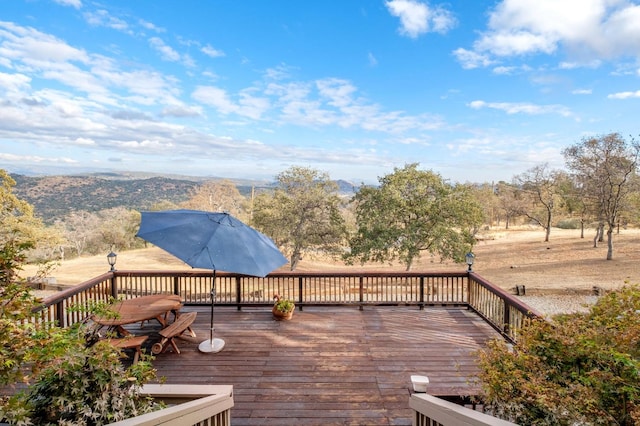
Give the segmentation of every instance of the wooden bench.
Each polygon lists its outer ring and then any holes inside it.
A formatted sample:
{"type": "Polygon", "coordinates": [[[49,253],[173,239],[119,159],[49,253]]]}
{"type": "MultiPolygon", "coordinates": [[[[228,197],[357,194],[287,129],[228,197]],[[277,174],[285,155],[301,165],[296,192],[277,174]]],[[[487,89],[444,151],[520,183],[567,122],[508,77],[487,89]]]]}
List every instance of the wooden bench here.
{"type": "Polygon", "coordinates": [[[136,337],[114,338],[104,339],[114,347],[118,349],[135,349],[133,364],[137,363],[141,354],[141,347],[143,343],[147,340],[148,336],[134,336],[136,337]]]}
{"type": "Polygon", "coordinates": [[[165,351],[170,345],[176,353],[180,354],[180,351],[175,342],[175,338],[181,335],[186,331],[190,333],[192,337],[196,337],[196,335],[191,328],[191,326],[195,320],[198,312],[191,312],[182,314],[171,324],[158,333],[162,336],[162,340],[152,346],[152,354],[159,354],[165,351]]]}

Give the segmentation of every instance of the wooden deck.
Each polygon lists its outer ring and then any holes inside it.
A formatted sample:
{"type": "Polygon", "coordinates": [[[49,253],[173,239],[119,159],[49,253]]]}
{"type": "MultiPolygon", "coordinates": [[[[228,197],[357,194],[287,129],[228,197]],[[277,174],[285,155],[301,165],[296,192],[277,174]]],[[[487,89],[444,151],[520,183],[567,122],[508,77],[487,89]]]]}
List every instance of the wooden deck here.
{"type": "MultiPolygon", "coordinates": [[[[429,392],[436,396],[473,395],[477,389],[468,382],[476,369],[474,353],[486,340],[499,336],[489,325],[471,311],[454,307],[428,307],[421,311],[414,307],[401,306],[383,307],[366,307],[362,312],[356,307],[320,307],[296,311],[291,321],[274,321],[269,308],[253,308],[240,311],[229,307],[215,307],[215,336],[224,339],[226,346],[222,352],[210,354],[198,352],[197,345],[209,337],[210,307],[187,307],[183,309],[199,312],[194,327],[197,337],[186,337],[177,341],[182,354],[167,352],[156,356],[154,364],[167,383],[196,384],[233,384],[235,405],[232,411],[232,425],[411,425],[411,411],[408,406],[412,374],[427,375],[430,380],[429,392]]],[[[136,326],[128,327],[134,333],[151,335],[145,346],[149,354],[151,345],[158,339],[158,324],[146,324],[141,329],[136,326]]]]}

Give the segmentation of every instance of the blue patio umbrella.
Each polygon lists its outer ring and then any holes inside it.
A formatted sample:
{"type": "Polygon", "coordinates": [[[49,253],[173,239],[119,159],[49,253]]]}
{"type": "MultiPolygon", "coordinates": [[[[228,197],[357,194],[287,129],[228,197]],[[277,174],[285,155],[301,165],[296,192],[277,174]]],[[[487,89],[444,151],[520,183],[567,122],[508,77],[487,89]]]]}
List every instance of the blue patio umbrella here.
{"type": "Polygon", "coordinates": [[[224,346],[224,341],[213,338],[214,326],[213,316],[216,287],[216,271],[223,271],[247,275],[262,277],[288,262],[284,256],[268,237],[227,213],[216,213],[185,209],[153,212],[143,212],[140,226],[137,236],[161,248],[194,268],[213,269],[211,296],[211,330],[210,339],[201,343],[199,349],[204,352],[219,352],[224,346]]]}

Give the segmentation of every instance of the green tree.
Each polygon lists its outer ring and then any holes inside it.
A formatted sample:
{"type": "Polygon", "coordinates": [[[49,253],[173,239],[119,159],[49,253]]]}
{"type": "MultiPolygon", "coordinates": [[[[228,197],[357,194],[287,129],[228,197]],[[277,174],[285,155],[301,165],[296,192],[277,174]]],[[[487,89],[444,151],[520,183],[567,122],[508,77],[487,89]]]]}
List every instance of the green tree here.
{"type": "Polygon", "coordinates": [[[294,166],[276,176],[277,185],[273,192],[264,192],[255,197],[253,211],[253,224],[260,230],[274,239],[277,245],[283,248],[289,255],[291,271],[295,269],[305,251],[313,249],[331,253],[339,252],[344,246],[346,234],[345,223],[340,211],[341,200],[338,194],[338,185],[329,179],[329,175],[314,169],[294,166]]]}
{"type": "Polygon", "coordinates": [[[141,218],[140,212],[122,207],[116,207],[109,209],[100,211],[98,215],[100,219],[99,236],[98,245],[90,249],[94,254],[111,250],[122,250],[134,248],[138,245],[142,246],[143,242],[135,237],[141,218]]]}
{"type": "MultiPolygon", "coordinates": [[[[29,205],[12,195],[10,181],[5,181],[5,186],[0,187],[0,220],[5,225],[16,225],[1,229],[0,238],[0,385],[13,385],[19,382],[29,383],[29,387],[7,399],[0,400],[0,422],[8,421],[12,424],[26,424],[51,425],[56,424],[91,425],[108,423],[155,409],[156,405],[139,395],[140,386],[155,376],[155,371],[146,359],[129,367],[122,366],[120,351],[105,342],[97,342],[97,330],[88,323],[76,323],[73,327],[61,328],[49,323],[43,324],[32,321],[34,309],[39,303],[18,273],[26,259],[26,252],[33,247],[32,236],[37,235],[28,225],[32,224],[28,217],[31,210],[29,205]]],[[[86,312],[87,317],[105,308],[96,304],[94,311],[86,312]]]]}
{"type": "Polygon", "coordinates": [[[595,206],[595,214],[601,224],[598,229],[603,229],[606,225],[607,241],[607,260],[613,260],[613,232],[618,223],[619,216],[629,196],[632,187],[631,183],[637,172],[640,144],[632,139],[629,143],[616,132],[602,136],[585,138],[581,142],[567,148],[563,152],[568,168],[573,172],[578,185],[583,188],[583,193],[594,201],[590,204],[595,206]]]}
{"type": "Polygon", "coordinates": [[[12,242],[19,244],[26,242],[30,249],[28,255],[31,261],[43,265],[47,268],[46,264],[53,260],[57,260],[56,254],[65,241],[62,232],[55,227],[47,228],[39,218],[35,216],[33,207],[27,202],[18,198],[13,192],[16,182],[5,170],[0,169],[0,245],[12,242]]]}
{"type": "Polygon", "coordinates": [[[20,199],[13,193],[13,189],[16,184],[15,180],[4,170],[0,169],[0,243],[5,243],[9,241],[33,241],[32,235],[35,231],[35,227],[40,228],[44,226],[34,215],[33,207],[25,201],[20,199]]]}
{"type": "MultiPolygon", "coordinates": [[[[22,381],[27,373],[23,369],[31,359],[31,353],[37,345],[41,344],[41,340],[34,339],[35,329],[31,323],[25,321],[30,317],[31,309],[35,307],[37,302],[28,288],[19,277],[18,273],[25,259],[25,251],[32,247],[29,242],[6,241],[0,248],[0,385],[6,385],[22,381]]],[[[32,364],[33,369],[37,366],[32,364]]]]}
{"type": "Polygon", "coordinates": [[[534,320],[518,332],[518,344],[511,348],[500,340],[493,341],[479,354],[480,380],[483,391],[482,400],[500,417],[520,424],[535,425],[637,425],[640,421],[640,323],[640,287],[628,286],[604,296],[588,312],[555,316],[552,321],[534,320]]]}
{"type": "Polygon", "coordinates": [[[438,255],[443,259],[451,259],[457,262],[464,261],[465,253],[475,244],[474,235],[483,222],[482,208],[474,198],[468,186],[447,184],[437,173],[418,170],[418,164],[410,164],[401,169],[396,168],[393,173],[379,179],[380,184],[376,187],[362,186],[355,197],[357,230],[350,240],[350,251],[344,258],[350,263],[357,259],[362,263],[369,261],[384,262],[399,259],[409,270],[414,260],[418,258],[423,251],[438,255]]]}

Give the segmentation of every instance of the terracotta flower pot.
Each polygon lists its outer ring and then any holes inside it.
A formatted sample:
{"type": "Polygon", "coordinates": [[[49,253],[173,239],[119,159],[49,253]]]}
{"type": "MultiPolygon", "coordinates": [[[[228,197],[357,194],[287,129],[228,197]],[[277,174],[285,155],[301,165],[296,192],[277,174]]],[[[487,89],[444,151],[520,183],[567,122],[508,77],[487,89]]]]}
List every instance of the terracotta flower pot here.
{"type": "Polygon", "coordinates": [[[273,315],[276,320],[290,320],[292,317],[295,307],[289,312],[285,313],[281,311],[280,311],[274,306],[272,310],[273,315]]]}

